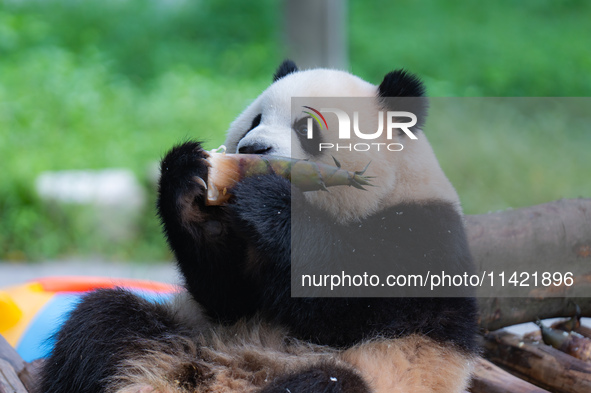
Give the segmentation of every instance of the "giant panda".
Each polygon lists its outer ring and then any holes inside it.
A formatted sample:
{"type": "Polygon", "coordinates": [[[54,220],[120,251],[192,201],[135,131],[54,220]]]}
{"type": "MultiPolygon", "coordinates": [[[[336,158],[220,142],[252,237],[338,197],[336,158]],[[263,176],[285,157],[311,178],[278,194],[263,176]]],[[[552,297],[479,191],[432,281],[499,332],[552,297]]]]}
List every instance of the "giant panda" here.
{"type": "MultiPolygon", "coordinates": [[[[187,290],[168,304],[150,302],[122,289],[99,290],[84,297],[56,336],[56,344],[41,373],[40,392],[161,392],[333,392],[462,392],[467,386],[474,361],[478,354],[476,302],[471,296],[440,298],[410,297],[292,297],[290,290],[290,248],[305,247],[309,261],[329,261],[337,264],[341,256],[364,248],[378,232],[394,267],[405,267],[428,255],[433,266],[455,266],[470,272],[471,263],[458,196],[443,172],[421,128],[427,108],[422,81],[402,69],[388,73],[378,87],[344,71],[324,69],[300,70],[292,61],[284,61],[274,75],[272,84],[241,113],[229,128],[225,144],[228,152],[286,156],[332,163],[335,157],[343,167],[357,169],[372,161],[367,171],[376,184],[363,190],[350,187],[335,187],[328,191],[303,192],[286,180],[272,173],[244,178],[231,190],[233,197],[224,206],[208,206],[205,202],[209,161],[201,143],[190,140],[172,148],[162,160],[157,208],[169,246],[174,253],[187,290]],[[418,123],[412,128],[417,140],[402,132],[391,137],[405,146],[402,152],[320,152],[301,136],[303,121],[294,121],[290,100],[294,97],[366,97],[370,103],[368,111],[376,113],[399,102],[384,99],[414,97],[418,123]],[[342,228],[351,235],[346,243],[335,239],[342,228]],[[294,206],[306,214],[291,218],[294,206]],[[300,231],[296,237],[290,231],[300,231]]],[[[335,137],[326,133],[325,142],[335,137]]]]}

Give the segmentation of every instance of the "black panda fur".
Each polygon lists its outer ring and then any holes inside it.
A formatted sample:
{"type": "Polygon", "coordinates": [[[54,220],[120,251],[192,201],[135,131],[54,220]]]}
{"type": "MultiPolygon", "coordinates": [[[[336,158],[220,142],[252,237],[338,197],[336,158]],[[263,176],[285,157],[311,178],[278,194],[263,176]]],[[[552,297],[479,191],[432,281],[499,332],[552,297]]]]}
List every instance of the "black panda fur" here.
{"type": "MultiPolygon", "coordinates": [[[[40,392],[261,392],[304,392],[359,393],[399,391],[428,392],[459,392],[465,389],[476,352],[476,304],[473,298],[291,298],[290,289],[291,228],[300,234],[292,239],[308,248],[310,258],[337,259],[352,248],[362,251],[372,246],[372,238],[386,231],[397,239],[390,250],[401,266],[413,263],[424,248],[436,255],[435,261],[443,266],[453,264],[470,271],[470,259],[460,210],[451,190],[435,196],[421,189],[415,201],[413,185],[404,187],[401,197],[377,212],[357,213],[359,220],[341,224],[338,229],[354,234],[357,243],[339,247],[326,247],[339,233],[323,226],[334,213],[315,203],[285,180],[272,174],[242,180],[233,191],[234,197],[227,206],[205,206],[205,190],[196,177],[207,179],[208,162],[200,143],[190,141],[174,147],[161,162],[158,209],[168,243],[173,250],[188,291],[171,304],[154,304],[123,290],[100,290],[85,296],[58,334],[55,346],[42,371],[40,392]],[[307,213],[298,219],[289,215],[293,206],[307,213]],[[392,228],[413,226],[412,232],[392,228]]],[[[418,97],[412,107],[423,120],[427,110],[421,82],[411,74],[399,70],[387,75],[375,94],[377,102],[383,97],[418,97]]],[[[236,150],[250,132],[264,126],[267,117],[252,106],[232,126],[227,142],[236,150]]],[[[288,79],[300,73],[293,62],[283,62],[274,76],[274,83],[289,83],[288,79]]]]}
{"type": "Polygon", "coordinates": [[[291,60],[285,60],[279,67],[275,73],[273,77],[273,82],[275,82],[280,79],[291,73],[298,71],[298,68],[296,64],[291,60]]]}

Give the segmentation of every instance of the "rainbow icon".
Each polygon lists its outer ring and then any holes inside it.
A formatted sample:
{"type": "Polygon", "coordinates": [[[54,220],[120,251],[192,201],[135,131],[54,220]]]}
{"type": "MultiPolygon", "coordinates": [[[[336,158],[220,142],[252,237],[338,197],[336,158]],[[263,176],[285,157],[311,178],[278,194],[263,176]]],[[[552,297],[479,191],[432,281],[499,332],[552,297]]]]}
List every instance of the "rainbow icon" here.
{"type": "Polygon", "coordinates": [[[328,130],[328,126],[326,121],[324,117],[321,113],[321,112],[311,107],[307,106],[302,107],[310,110],[314,112],[315,113],[312,113],[308,111],[303,112],[311,116],[317,123],[321,129],[323,128],[322,124],[320,121],[319,117],[321,118],[326,128],[326,130],[328,130]]]}

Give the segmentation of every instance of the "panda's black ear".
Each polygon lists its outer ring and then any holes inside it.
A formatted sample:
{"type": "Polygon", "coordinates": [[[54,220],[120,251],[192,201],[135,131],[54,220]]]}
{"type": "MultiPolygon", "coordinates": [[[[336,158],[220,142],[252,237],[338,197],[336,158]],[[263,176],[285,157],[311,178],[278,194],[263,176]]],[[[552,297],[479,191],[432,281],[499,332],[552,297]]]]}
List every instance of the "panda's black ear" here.
{"type": "Polygon", "coordinates": [[[425,94],[425,89],[423,84],[418,77],[402,69],[390,72],[386,75],[379,87],[379,93],[380,97],[423,97],[425,94]]]}
{"type": "Polygon", "coordinates": [[[414,113],[417,117],[417,125],[410,130],[422,127],[426,119],[428,104],[427,98],[425,96],[425,88],[422,82],[417,76],[402,69],[390,72],[386,75],[378,88],[378,97],[382,103],[388,110],[399,111],[406,111],[414,113]]]}
{"type": "Polygon", "coordinates": [[[273,82],[275,82],[280,79],[291,73],[298,71],[298,68],[296,64],[291,60],[288,59],[284,60],[275,73],[273,77],[273,82]]]}

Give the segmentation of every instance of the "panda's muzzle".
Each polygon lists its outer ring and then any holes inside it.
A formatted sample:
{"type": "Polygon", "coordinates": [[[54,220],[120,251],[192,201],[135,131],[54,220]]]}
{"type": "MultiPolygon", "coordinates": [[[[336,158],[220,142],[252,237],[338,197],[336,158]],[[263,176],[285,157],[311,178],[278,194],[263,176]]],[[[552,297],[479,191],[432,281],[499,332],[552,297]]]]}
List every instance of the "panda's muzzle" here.
{"type": "Polygon", "coordinates": [[[249,144],[240,146],[238,150],[239,155],[240,154],[270,154],[272,147],[270,145],[257,142],[256,142],[249,144]]]}

